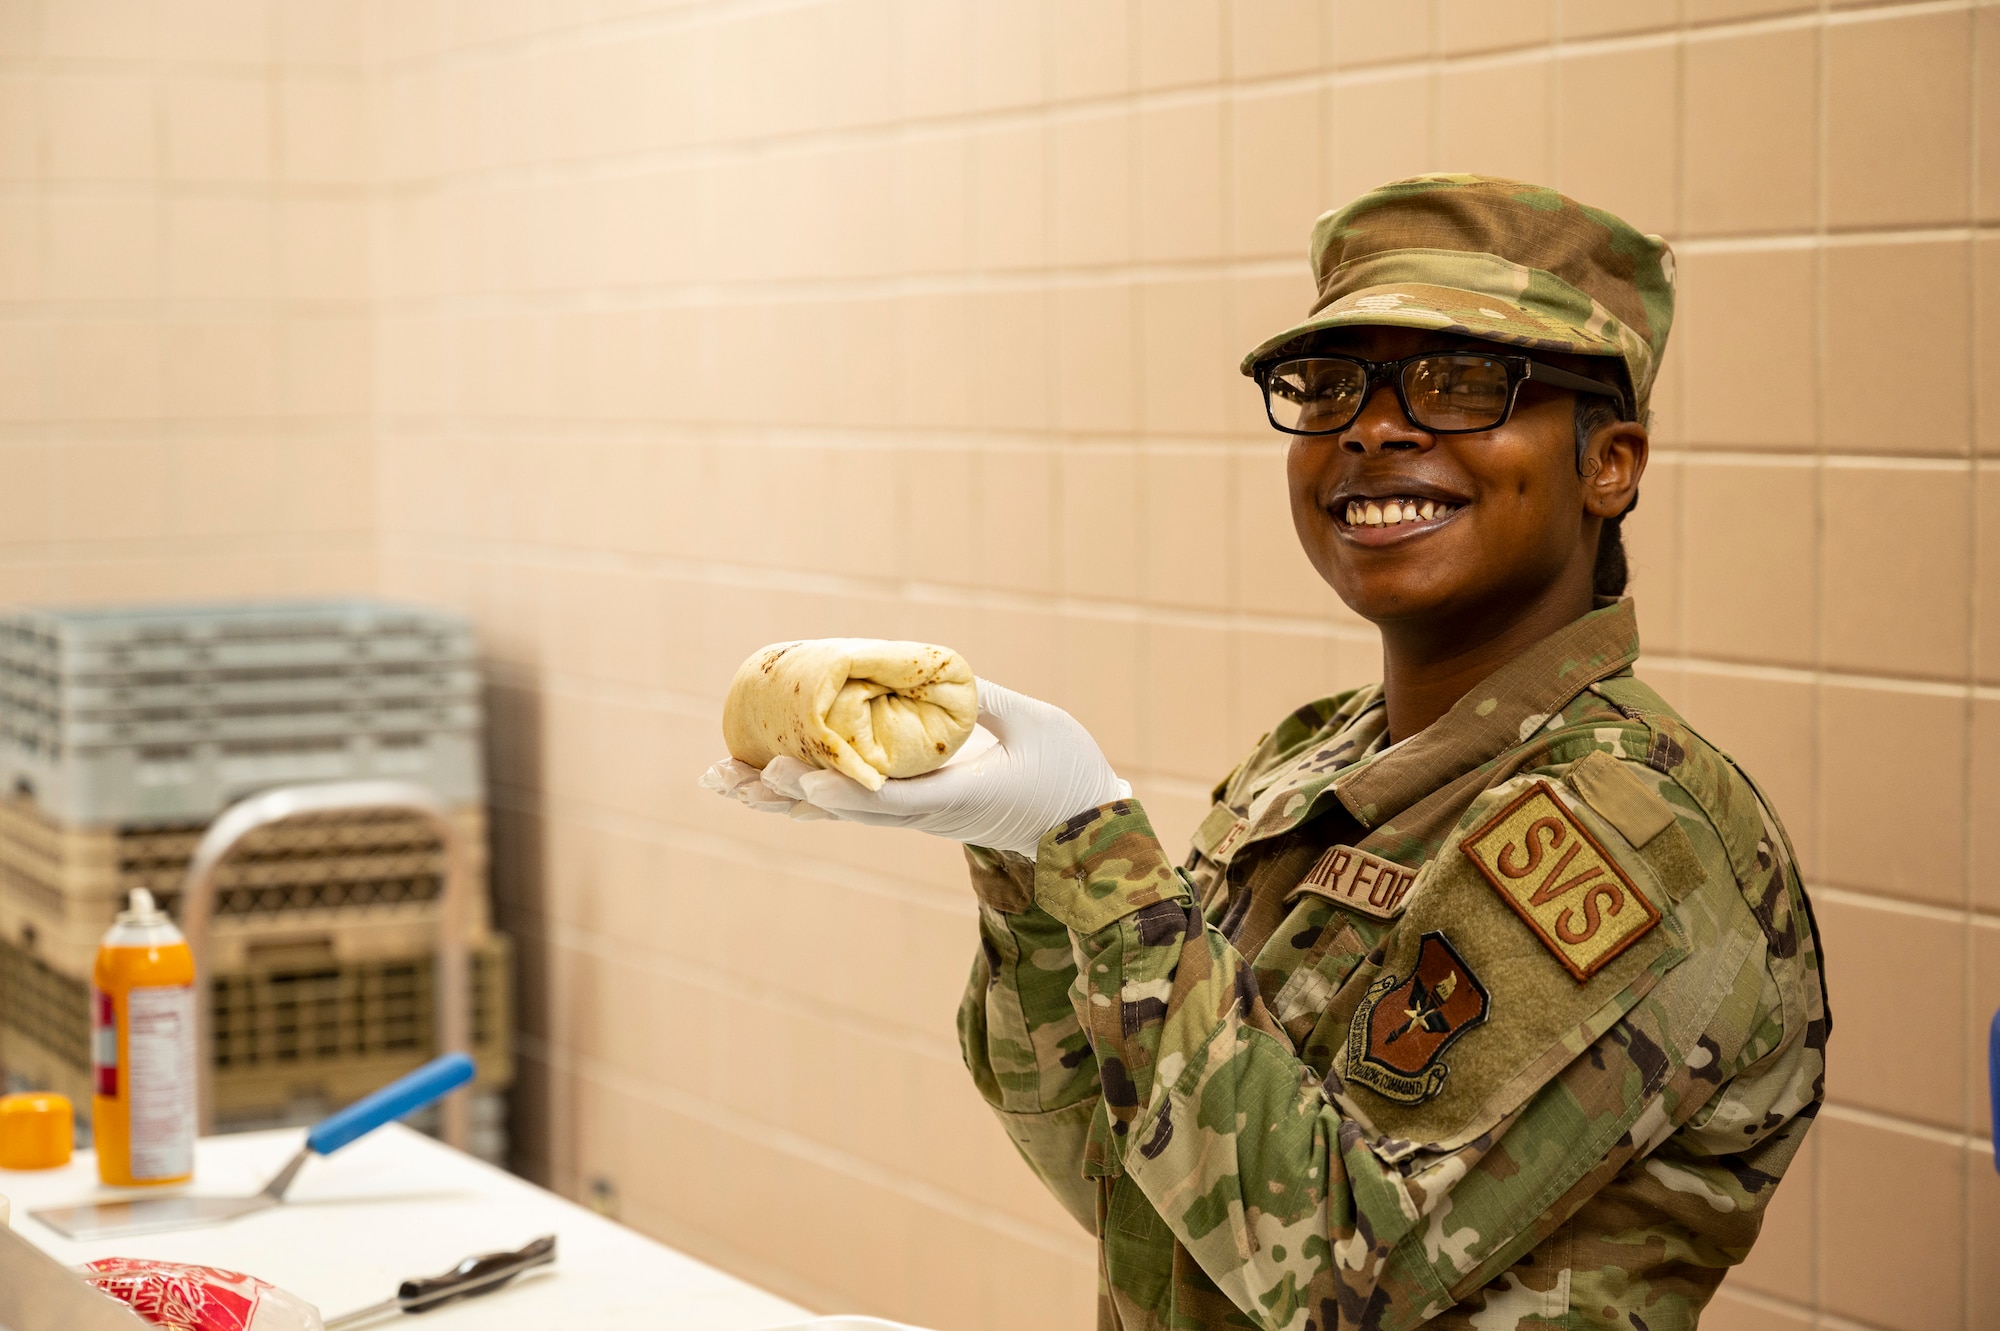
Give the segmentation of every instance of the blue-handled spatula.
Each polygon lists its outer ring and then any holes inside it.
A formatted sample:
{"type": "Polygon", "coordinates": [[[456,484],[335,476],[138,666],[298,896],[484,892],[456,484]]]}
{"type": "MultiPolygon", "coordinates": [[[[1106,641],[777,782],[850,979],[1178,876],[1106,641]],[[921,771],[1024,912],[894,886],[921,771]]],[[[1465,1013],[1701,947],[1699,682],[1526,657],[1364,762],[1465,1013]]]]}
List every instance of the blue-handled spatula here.
{"type": "Polygon", "coordinates": [[[247,1197],[211,1197],[180,1195],[109,1200],[30,1212],[33,1217],[68,1238],[79,1241],[182,1230],[216,1225],[278,1205],[306,1161],[312,1155],[327,1155],[391,1121],[425,1107],[474,1079],[474,1060],[461,1052],[439,1057],[311,1127],[301,1149],[260,1192],[247,1197]]]}

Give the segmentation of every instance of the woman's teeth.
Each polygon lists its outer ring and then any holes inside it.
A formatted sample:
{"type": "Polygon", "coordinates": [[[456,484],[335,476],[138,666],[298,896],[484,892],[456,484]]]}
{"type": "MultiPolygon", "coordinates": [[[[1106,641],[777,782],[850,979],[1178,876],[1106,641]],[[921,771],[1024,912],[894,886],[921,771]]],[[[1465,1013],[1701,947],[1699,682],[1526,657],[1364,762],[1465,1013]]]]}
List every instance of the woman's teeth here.
{"type": "Polygon", "coordinates": [[[1428,500],[1404,499],[1385,499],[1381,500],[1350,500],[1346,509],[1346,521],[1351,525],[1391,526],[1406,522],[1427,521],[1453,512],[1459,505],[1428,500]]]}

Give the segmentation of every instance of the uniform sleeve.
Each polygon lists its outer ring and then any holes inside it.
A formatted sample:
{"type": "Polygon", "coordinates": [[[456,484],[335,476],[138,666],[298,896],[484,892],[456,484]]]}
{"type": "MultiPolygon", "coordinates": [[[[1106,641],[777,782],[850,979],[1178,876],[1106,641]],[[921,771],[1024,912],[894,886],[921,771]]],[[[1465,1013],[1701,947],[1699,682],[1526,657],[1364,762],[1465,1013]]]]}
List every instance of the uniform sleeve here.
{"type": "MultiPolygon", "coordinates": [[[[1503,1271],[1634,1160],[1652,1153],[1742,1065],[1743,1049],[1712,1048],[1689,1066],[1694,1036],[1672,1024],[1685,1003],[1642,1004],[1563,1057],[1533,1097],[1490,1128],[1449,1148],[1392,1152],[1340,1110],[1265,1011],[1248,964],[1205,920],[1136,802],[1122,801],[1079,816],[1044,837],[1034,882],[1035,905],[1074,934],[1083,1011],[1121,1166],[1215,1283],[1263,1328],[1417,1325],[1503,1271]]],[[[1738,1009],[1731,1024],[1757,1025],[1755,1013],[1738,1009]]]]}
{"type": "Polygon", "coordinates": [[[966,849],[979,909],[980,948],[960,1006],[958,1022],[962,1054],[974,1081],[1020,1153],[1048,1189],[1087,1230],[1096,1231],[1095,1191],[1084,1172],[1085,1143],[1100,1096],[1096,1059],[1078,1016],[1072,992],[1077,970],[1068,930],[1032,902],[1033,866],[1023,858],[974,846],[966,849]]]}
{"type": "MultiPolygon", "coordinates": [[[[1756,1002],[1742,1005],[1742,1040],[1728,1066],[1715,1069],[1721,1088],[1655,1151],[1628,1165],[1616,1179],[1585,1201],[1572,1222],[1577,1304],[1642,1309],[1655,1325],[1692,1324],[1730,1267],[1744,1260],[1760,1230],[1777,1185],[1796,1158],[1824,1097],[1825,1049],[1830,1028],[1811,910],[1782,830],[1759,801],[1755,814],[1741,821],[1762,834],[1742,839],[1744,901],[1762,941],[1756,1002]]],[[[1727,856],[1705,821],[1685,820],[1703,858],[1713,863],[1727,856]]],[[[1680,1075],[1699,1078],[1709,1070],[1697,1065],[1680,1075]]],[[[1718,1024],[1731,1022],[1726,1008],[1718,1024]]]]}

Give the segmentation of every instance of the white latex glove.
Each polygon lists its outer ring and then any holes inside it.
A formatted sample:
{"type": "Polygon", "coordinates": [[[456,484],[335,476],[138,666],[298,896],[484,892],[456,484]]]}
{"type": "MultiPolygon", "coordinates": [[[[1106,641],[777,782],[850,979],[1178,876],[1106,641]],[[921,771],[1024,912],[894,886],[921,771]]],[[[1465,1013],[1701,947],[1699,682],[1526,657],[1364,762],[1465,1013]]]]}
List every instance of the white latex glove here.
{"type": "Polygon", "coordinates": [[[816,769],[790,758],[776,758],[753,778],[758,790],[745,794],[744,772],[757,772],[737,762],[718,764],[703,778],[703,785],[734,795],[748,806],[799,815],[800,807],[868,825],[908,827],[957,841],[1034,856],[1044,833],[1071,817],[1130,794],[1130,785],[1118,778],[1086,729],[1061,709],[980,679],[977,683],[981,725],[997,741],[979,753],[961,752],[946,766],[920,777],[887,781],[874,793],[840,773],[816,769]],[[732,763],[738,784],[722,791],[732,763]]]}

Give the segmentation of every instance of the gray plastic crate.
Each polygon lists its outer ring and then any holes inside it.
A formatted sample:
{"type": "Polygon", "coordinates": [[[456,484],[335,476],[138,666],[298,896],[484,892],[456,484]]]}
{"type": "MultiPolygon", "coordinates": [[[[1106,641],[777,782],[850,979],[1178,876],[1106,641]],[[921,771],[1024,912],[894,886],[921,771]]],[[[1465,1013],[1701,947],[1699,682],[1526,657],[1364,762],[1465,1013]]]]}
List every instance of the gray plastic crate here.
{"type": "Polygon", "coordinates": [[[471,624],[460,615],[383,601],[342,600],[67,610],[20,610],[0,615],[0,779],[66,822],[93,825],[204,819],[256,790],[295,782],[391,776],[423,782],[454,804],[483,799],[480,686],[471,624]]]}

